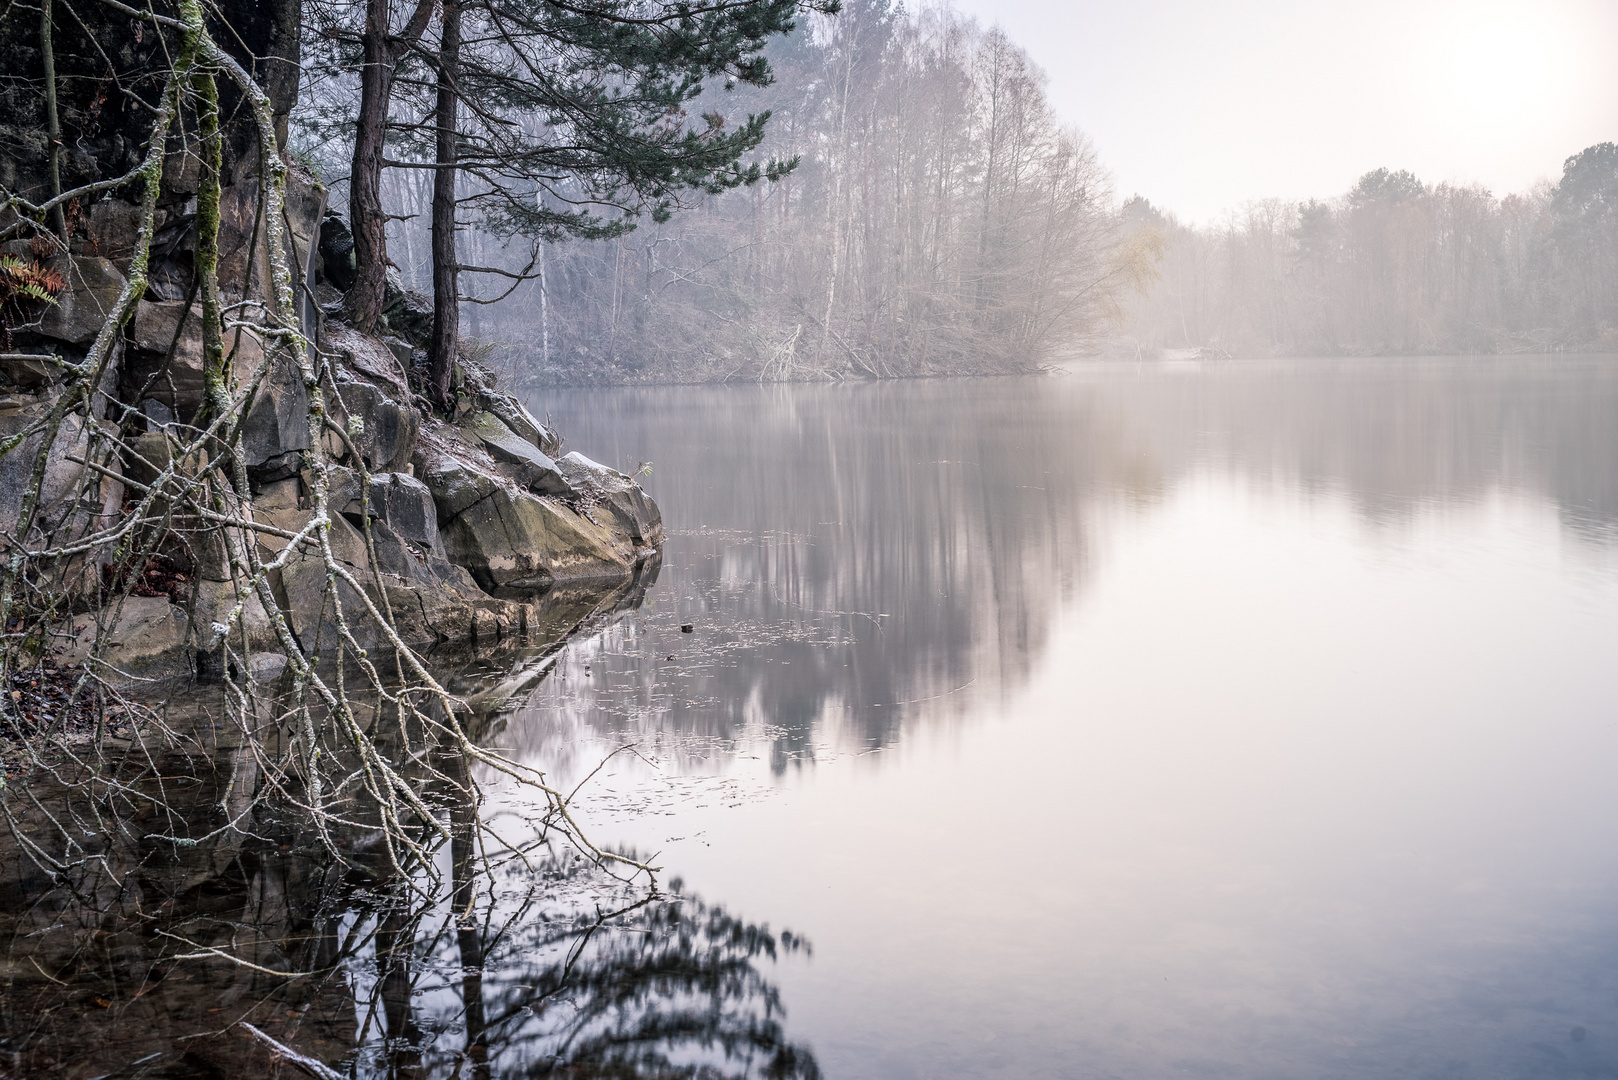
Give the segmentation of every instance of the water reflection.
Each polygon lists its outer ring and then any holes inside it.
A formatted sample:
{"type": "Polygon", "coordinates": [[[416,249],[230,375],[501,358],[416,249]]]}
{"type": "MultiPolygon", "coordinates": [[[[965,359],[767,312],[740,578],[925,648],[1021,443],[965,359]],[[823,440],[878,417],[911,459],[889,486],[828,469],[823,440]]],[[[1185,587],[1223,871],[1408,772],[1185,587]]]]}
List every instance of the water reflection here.
{"type": "MultiPolygon", "coordinates": [[[[441,853],[448,889],[425,899],[405,885],[318,859],[309,838],[259,820],[252,835],[120,863],[117,851],[101,851],[102,873],[60,884],[49,883],[8,850],[0,930],[6,938],[6,992],[0,999],[0,1048],[9,1076],[237,1077],[273,1075],[281,1046],[364,1077],[535,1076],[816,1078],[813,1052],[788,1038],[771,969],[777,959],[808,948],[801,938],[741,919],[672,887],[656,897],[590,870],[575,853],[539,848],[520,861],[474,846],[471,820],[449,799],[452,841],[441,853]]],[[[200,768],[198,823],[206,821],[231,763],[227,753],[218,772],[200,768]]]]}
{"type": "MultiPolygon", "coordinates": [[[[1475,506],[1498,494],[1552,504],[1573,538],[1605,546],[1618,539],[1618,362],[1600,357],[1080,366],[1064,378],[818,386],[663,387],[552,393],[531,403],[625,466],[654,461],[648,487],[668,511],[667,572],[653,605],[668,618],[633,620],[600,643],[590,678],[582,657],[548,693],[542,724],[640,733],[675,732],[698,741],[762,740],[777,772],[812,758],[828,739],[857,748],[889,747],[917,703],[935,720],[1017,692],[1044,653],[1055,613],[1072,602],[1097,557],[1093,547],[1114,515],[1151,507],[1199,476],[1234,477],[1256,489],[1350,503],[1373,527],[1398,528],[1435,507],[1475,506]],[[684,621],[695,625],[695,642],[670,632],[684,621]]],[[[556,747],[569,741],[528,726],[532,746],[556,747]]]]}
{"type": "MultiPolygon", "coordinates": [[[[232,1026],[237,1019],[352,1076],[1120,1076],[1531,1077],[1618,1073],[1618,824],[1612,711],[1618,706],[1618,364],[1544,359],[1090,368],[1065,378],[848,387],[656,388],[556,396],[536,404],[617,465],[647,461],[672,534],[660,575],[569,638],[588,602],[560,613],[552,641],[462,664],[450,685],[473,704],[468,729],[572,782],[625,741],[636,745],[591,779],[580,807],[597,839],[630,843],[725,905],[684,897],[644,903],[553,851],[476,876],[466,809],[438,792],[451,832],[431,902],[308,857],[296,830],[265,820],[231,844],[158,851],[127,843],[95,874],[56,889],[7,856],[0,926],[7,942],[0,1062],[16,1075],[261,1076],[275,1068],[267,1045],[232,1026]]],[[[522,800],[497,787],[485,813],[503,835],[530,842],[522,800]]],[[[192,792],[198,837],[213,829],[233,761],[192,792]]]]}
{"type": "MultiPolygon", "coordinates": [[[[582,1076],[818,1078],[813,1052],[787,1035],[773,971],[776,961],[807,952],[805,940],[731,914],[672,883],[652,894],[644,878],[621,881],[530,829],[522,816],[498,824],[518,849],[493,845],[477,825],[465,760],[445,755],[422,798],[442,816],[435,827],[418,821],[414,840],[435,855],[437,873],[400,881],[363,822],[333,831],[344,860],[333,859],[301,817],[253,802],[257,759],[232,728],[209,723],[217,689],[203,688],[173,704],[167,722],[188,737],[147,761],[139,744],[126,756],[119,796],[102,799],[95,819],[82,791],[40,773],[12,807],[17,831],[0,837],[0,1076],[235,1078],[307,1072],[320,1077],[582,1076]],[[177,842],[155,835],[147,822],[159,811],[177,842]]],[[[639,604],[655,578],[655,564],[628,585],[605,594],[557,593],[546,596],[523,643],[435,658],[447,681],[472,701],[463,723],[474,736],[498,737],[502,724],[488,706],[540,677],[571,634],[589,633],[639,604]]]]}
{"type": "Polygon", "coordinates": [[[600,751],[632,739],[654,763],[622,759],[591,784],[592,827],[643,847],[733,903],[806,928],[818,945],[814,964],[782,972],[785,1001],[830,1076],[1609,1076],[1618,1066],[1613,914],[1618,908],[1618,742],[1611,724],[1618,683],[1618,366],[1613,357],[1090,366],[1061,379],[815,387],[657,388],[555,395],[534,403],[625,462],[655,461],[651,482],[671,532],[663,574],[644,607],[556,655],[545,679],[501,708],[504,744],[573,776],[600,751]]]}

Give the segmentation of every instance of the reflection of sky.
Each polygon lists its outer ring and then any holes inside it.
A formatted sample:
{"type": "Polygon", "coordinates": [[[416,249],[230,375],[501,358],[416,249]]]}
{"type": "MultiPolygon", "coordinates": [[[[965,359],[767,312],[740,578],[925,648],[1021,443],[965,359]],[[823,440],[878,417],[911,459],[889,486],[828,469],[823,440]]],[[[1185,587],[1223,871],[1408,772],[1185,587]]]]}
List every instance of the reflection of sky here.
{"type": "Polygon", "coordinates": [[[889,746],[918,703],[959,716],[984,694],[997,698],[1021,688],[1043,651],[1052,621],[1095,568],[1113,516],[1156,506],[1195,476],[1212,470],[1291,498],[1346,501],[1393,544],[1415,518],[1439,508],[1471,508],[1499,495],[1555,506],[1572,541],[1605,544],[1618,528],[1618,366],[1606,360],[1471,360],[1400,364],[1377,360],[1085,367],[1062,379],[937,381],[899,385],[663,388],[559,393],[533,404],[570,434],[570,445],[614,463],[655,462],[647,487],[660,499],[671,535],[650,610],[617,626],[593,646],[609,654],[581,697],[553,684],[550,708],[578,710],[621,731],[669,730],[704,739],[732,739],[765,725],[777,772],[810,758],[832,730],[860,750],[889,746]],[[666,636],[668,619],[696,625],[691,636],[666,636]]]}
{"type": "Polygon", "coordinates": [[[632,844],[739,911],[807,932],[816,957],[781,969],[789,1026],[835,1075],[1585,1076],[1618,1065],[1617,798],[1610,780],[1618,761],[1618,565],[1618,370],[1596,362],[1440,361],[1400,368],[1383,362],[1093,370],[1056,381],[918,383],[899,387],[610,390],[541,402],[586,453],[656,461],[652,485],[675,535],[647,606],[568,646],[501,740],[571,776],[629,737],[656,763],[618,757],[593,784],[585,812],[601,839],[632,844]]]}

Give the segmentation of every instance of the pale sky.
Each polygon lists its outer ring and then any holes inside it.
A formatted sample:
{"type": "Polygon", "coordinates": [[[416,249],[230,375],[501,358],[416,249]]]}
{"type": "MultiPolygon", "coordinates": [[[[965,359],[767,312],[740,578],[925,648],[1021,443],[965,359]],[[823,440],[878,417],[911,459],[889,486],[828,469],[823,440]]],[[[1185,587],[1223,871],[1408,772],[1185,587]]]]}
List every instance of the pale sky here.
{"type": "Polygon", "coordinates": [[[956,9],[1002,27],[1047,71],[1052,99],[1062,118],[1090,134],[1121,198],[1137,193],[1191,221],[1207,222],[1251,199],[1340,195],[1363,173],[1380,166],[1410,169],[1425,181],[1480,182],[1500,195],[1560,176],[1563,159],[1594,142],[1618,141],[1618,0],[1037,0],[955,0],[956,9]]]}

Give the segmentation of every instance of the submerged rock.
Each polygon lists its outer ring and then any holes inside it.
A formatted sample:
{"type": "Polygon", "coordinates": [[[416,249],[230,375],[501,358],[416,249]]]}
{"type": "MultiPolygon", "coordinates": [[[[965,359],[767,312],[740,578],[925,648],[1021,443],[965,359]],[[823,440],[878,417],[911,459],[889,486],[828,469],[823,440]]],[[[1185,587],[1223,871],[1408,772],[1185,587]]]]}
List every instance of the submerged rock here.
{"type": "Polygon", "coordinates": [[[60,665],[89,664],[101,679],[116,687],[129,688],[147,680],[168,678],[190,671],[190,663],[186,647],[186,613],[164,596],[151,597],[129,596],[123,600],[121,608],[104,616],[110,623],[105,632],[105,641],[99,660],[92,660],[92,651],[97,639],[95,618],[89,615],[78,616],[67,631],[67,643],[57,656],[60,665]]]}

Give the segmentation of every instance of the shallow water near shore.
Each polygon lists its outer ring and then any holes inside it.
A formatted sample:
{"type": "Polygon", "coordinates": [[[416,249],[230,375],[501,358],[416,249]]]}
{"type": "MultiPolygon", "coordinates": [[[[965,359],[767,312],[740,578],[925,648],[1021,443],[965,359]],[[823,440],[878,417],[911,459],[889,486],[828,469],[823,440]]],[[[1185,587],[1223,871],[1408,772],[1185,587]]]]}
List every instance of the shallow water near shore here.
{"type": "MultiPolygon", "coordinates": [[[[1618,511],[1618,357],[1085,364],[1054,378],[836,385],[662,387],[551,392],[530,402],[588,455],[643,477],[670,530],[656,579],[568,608],[547,639],[455,661],[448,686],[471,701],[468,731],[580,789],[575,806],[593,841],[650,857],[674,897],[643,905],[556,851],[469,881],[444,845],[441,886],[426,901],[379,889],[309,853],[294,825],[267,820],[225,850],[123,852],[127,886],[76,897],[11,880],[0,1010],[0,1076],[239,1077],[278,1067],[238,1020],[349,1076],[675,1075],[875,1077],[1556,1077],[1618,1074],[1618,511]]],[[[534,810],[526,795],[489,775],[485,817],[506,840],[524,842],[534,810]]],[[[186,797],[208,808],[229,768],[186,797]]]]}
{"type": "Polygon", "coordinates": [[[744,917],[800,931],[814,947],[775,966],[788,1031],[834,1077],[1343,1076],[1568,1076],[1618,1073],[1618,506],[1618,361],[1600,357],[1083,365],[1061,378],[837,386],[674,387],[549,393],[531,405],[626,472],[645,462],[670,530],[661,577],[642,608],[564,648],[551,675],[507,719],[503,739],[525,758],[577,776],[626,742],[650,761],[620,755],[587,787],[586,816],[598,840],[631,845],[744,917]]]}

